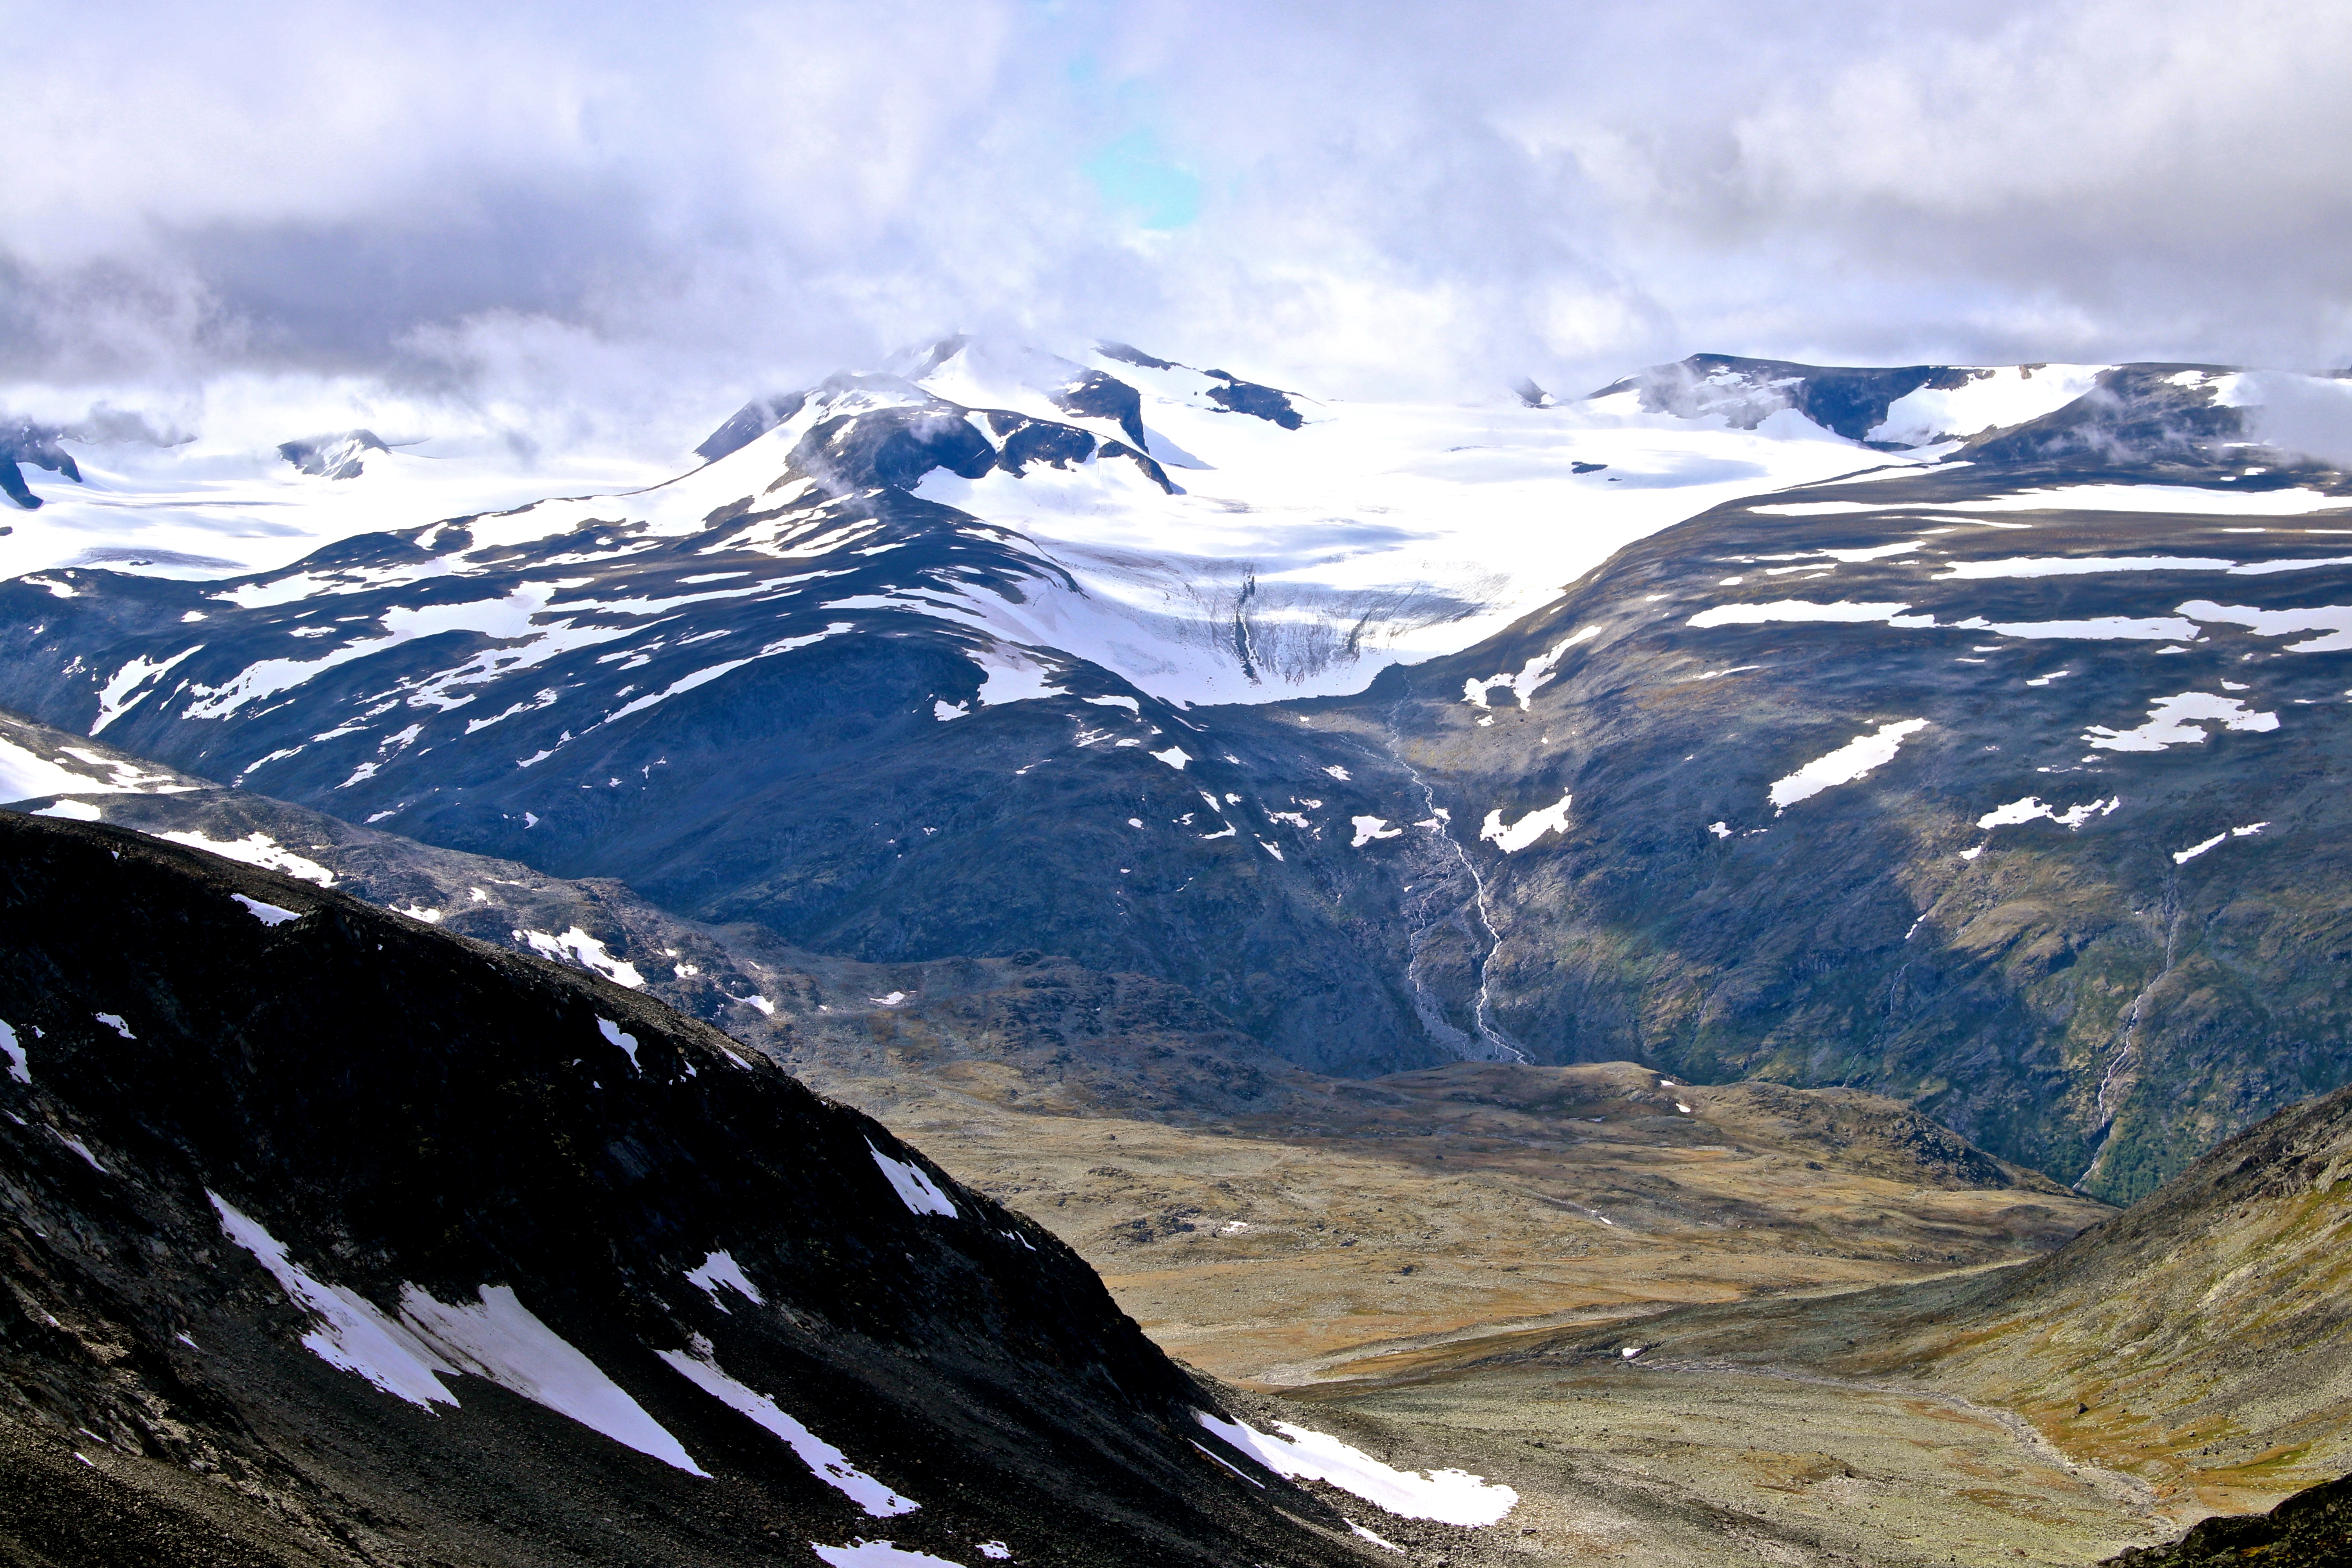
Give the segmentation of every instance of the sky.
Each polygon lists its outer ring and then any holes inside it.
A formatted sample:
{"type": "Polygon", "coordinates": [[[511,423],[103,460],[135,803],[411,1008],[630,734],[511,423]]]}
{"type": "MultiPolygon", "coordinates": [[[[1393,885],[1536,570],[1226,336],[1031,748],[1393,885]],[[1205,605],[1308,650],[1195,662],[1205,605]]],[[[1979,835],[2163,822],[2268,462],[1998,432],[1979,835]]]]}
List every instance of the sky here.
{"type": "Polygon", "coordinates": [[[166,426],[301,420],[324,405],[502,424],[528,442],[676,451],[740,403],[951,331],[992,332],[1055,348],[1106,337],[1326,396],[1486,398],[1523,375],[1574,395],[1644,364],[1706,351],[1844,363],[2178,360],[2315,369],[2352,361],[2352,5],[2255,0],[1803,0],[1296,5],[1275,0],[793,0],[663,4],[113,4],[70,12],[0,0],[21,49],[0,118],[0,408],[62,419],[96,404],[166,426]]]}

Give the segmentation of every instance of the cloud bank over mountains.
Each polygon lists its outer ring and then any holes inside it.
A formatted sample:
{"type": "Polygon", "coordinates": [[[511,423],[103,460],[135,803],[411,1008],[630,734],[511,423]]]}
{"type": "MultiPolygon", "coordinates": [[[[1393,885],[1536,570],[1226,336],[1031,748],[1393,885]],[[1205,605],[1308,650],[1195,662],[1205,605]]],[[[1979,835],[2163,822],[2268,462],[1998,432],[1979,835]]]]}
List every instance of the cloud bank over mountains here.
{"type": "Polygon", "coordinates": [[[1832,362],[2188,359],[2314,368],[2352,360],[2351,12],[2255,0],[1987,4],[1944,12],[1857,3],[1415,5],[804,2],[664,6],[256,5],[205,12],[129,3],[49,30],[0,111],[0,377],[11,406],[63,420],[101,398],[176,420],[271,419],[329,389],[385,423],[459,406],[525,443],[620,440],[667,452],[701,434],[714,407],[957,329],[1067,343],[1106,333],[1334,394],[1480,394],[1525,374],[1570,391],[1696,348],[1832,362]]]}

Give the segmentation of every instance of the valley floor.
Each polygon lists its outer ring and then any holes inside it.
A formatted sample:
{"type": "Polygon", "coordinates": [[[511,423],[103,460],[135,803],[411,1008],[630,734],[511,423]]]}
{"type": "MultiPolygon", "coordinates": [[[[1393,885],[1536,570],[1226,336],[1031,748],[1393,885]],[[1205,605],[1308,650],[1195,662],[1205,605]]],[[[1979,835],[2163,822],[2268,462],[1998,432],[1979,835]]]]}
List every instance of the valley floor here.
{"type": "Polygon", "coordinates": [[[2018,1417],[1923,1387],[1890,1388],[1803,1372],[1623,1360],[1614,1350],[1643,1343],[1643,1321],[1683,1305],[1829,1297],[1899,1281],[1961,1278],[2032,1256],[2112,1211],[2052,1189],[1971,1187],[1921,1180],[1853,1128],[1805,1129],[1722,1089],[1684,1089],[1681,1101],[1622,1098],[1654,1088],[1651,1076],[1622,1067],[1566,1069],[1591,1079],[1581,1118],[1524,1112],[1460,1082],[1417,1086],[1400,1104],[1286,1110],[1282,1127],[1189,1128],[1127,1119],[1031,1114],[996,1101],[985,1073],[956,1082],[907,1074],[838,1079],[823,1087],[866,1105],[959,1176],[1045,1222],[1098,1268],[1122,1305],[1166,1348],[1284,1418],[1359,1442],[1403,1468],[1462,1468],[1515,1487],[1524,1500],[1500,1527],[1471,1533],[1391,1521],[1379,1528],[1423,1562],[1641,1565],[2088,1563],[2179,1531],[2146,1484],[2067,1458],[2018,1417]]]}

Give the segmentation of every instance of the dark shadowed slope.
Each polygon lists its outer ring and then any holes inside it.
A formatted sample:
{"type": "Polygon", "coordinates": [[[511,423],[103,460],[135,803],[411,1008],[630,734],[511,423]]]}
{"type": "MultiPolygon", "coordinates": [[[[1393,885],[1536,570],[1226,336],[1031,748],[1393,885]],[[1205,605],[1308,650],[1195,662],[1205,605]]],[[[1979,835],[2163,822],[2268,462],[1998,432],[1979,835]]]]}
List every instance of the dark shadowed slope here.
{"type": "Polygon", "coordinates": [[[0,1424],[15,1476],[47,1478],[0,1509],[16,1561],[494,1563],[809,1561],[878,1538],[957,1563],[1333,1563],[1354,1556],[1338,1521],[1307,1495],[1246,1484],[1193,1447],[1201,1392],[1120,1314],[1087,1266],[1043,1229],[958,1186],[875,1123],[732,1048],[724,1036],[603,980],[459,940],[330,890],[105,826],[0,817],[0,1234],[10,1289],[0,1304],[0,1424]]]}

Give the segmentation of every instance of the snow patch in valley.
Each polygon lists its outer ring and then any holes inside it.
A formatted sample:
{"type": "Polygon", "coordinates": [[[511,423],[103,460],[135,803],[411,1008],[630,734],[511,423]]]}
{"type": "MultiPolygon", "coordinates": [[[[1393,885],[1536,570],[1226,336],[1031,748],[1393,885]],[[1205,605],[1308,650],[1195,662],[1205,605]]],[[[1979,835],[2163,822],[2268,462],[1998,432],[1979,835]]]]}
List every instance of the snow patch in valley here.
{"type": "Polygon", "coordinates": [[[1374,841],[1402,837],[1402,828],[1391,826],[1387,820],[1375,816],[1358,816],[1350,818],[1355,832],[1349,847],[1360,848],[1374,841]]]}
{"type": "Polygon", "coordinates": [[[2209,737],[2203,723],[2213,722],[2229,731],[2264,733],[2280,728],[2277,714],[2250,710],[2242,700],[2210,693],[2192,691],[2158,699],[2147,710],[2147,721],[2131,730],[2119,731],[2105,726],[2091,726],[2082,737],[2095,749],[2120,752],[2155,752],[2178,744],[2202,744],[2209,737]]]}
{"type": "Polygon", "coordinates": [[[872,1518],[889,1518],[915,1511],[920,1506],[855,1467],[841,1450],[820,1438],[766,1395],[759,1394],[723,1372],[716,1363],[709,1342],[698,1334],[689,1342],[690,1352],[669,1350],[656,1352],[661,1360],[708,1394],[782,1439],[818,1479],[844,1494],[872,1518]]]}
{"type": "Polygon", "coordinates": [[[1258,1432],[1244,1423],[1226,1421],[1205,1411],[1194,1411],[1195,1420],[1234,1447],[1285,1478],[1321,1479],[1400,1517],[1434,1521],[1465,1528],[1491,1526],[1507,1515],[1519,1500],[1516,1489],[1455,1468],[1425,1473],[1399,1471],[1328,1436],[1287,1423],[1276,1423],[1277,1435],[1258,1432]]]}
{"type": "Polygon", "coordinates": [[[160,662],[152,662],[143,656],[134,657],[114,673],[99,692],[99,712],[88,733],[94,737],[158,689],[153,683],[204,646],[200,643],[160,662]]]}
{"type": "Polygon", "coordinates": [[[1874,734],[1859,737],[1772,784],[1769,795],[1777,815],[1790,805],[1811,797],[1831,787],[1857,780],[1893,760],[1904,740],[1927,727],[1929,721],[1923,718],[1883,723],[1874,734]]]}
{"type": "Polygon", "coordinates": [[[13,1028],[4,1021],[0,1021],[0,1056],[5,1056],[8,1062],[9,1076],[18,1082],[27,1084],[31,1082],[28,1056],[13,1028]]]}
{"type": "Polygon", "coordinates": [[[951,1218],[960,1216],[955,1205],[925,1171],[914,1164],[896,1160],[873,1148],[869,1142],[869,1152],[879,1169],[898,1196],[911,1213],[918,1215],[933,1214],[951,1218]]]}
{"type": "Polygon", "coordinates": [[[1532,695],[1555,678],[1557,662],[1569,649],[1598,635],[1601,629],[1598,625],[1587,626],[1552,647],[1547,653],[1528,658],[1517,675],[1498,674],[1482,680],[1473,678],[1465,680],[1464,700],[1482,709],[1489,707],[1488,692],[1498,685],[1511,690],[1522,710],[1529,708],[1532,695]]]}
{"type": "Polygon", "coordinates": [[[152,837],[205,851],[238,862],[277,871],[325,887],[334,886],[334,874],[324,866],[284,848],[270,836],[257,830],[243,839],[226,841],[213,839],[199,830],[178,830],[157,833],[152,837]]]}
{"type": "Polygon", "coordinates": [[[1572,795],[1565,794],[1551,806],[1528,812],[1517,822],[1507,826],[1502,820],[1502,809],[1498,807],[1487,813],[1481,828],[1480,838],[1496,843],[1507,855],[1531,846],[1547,832],[1558,832],[1565,835],[1572,795]]]}
{"type": "Polygon", "coordinates": [[[1172,746],[1164,751],[1152,752],[1146,753],[1181,772],[1192,758],[1179,746],[1172,746]]]}

